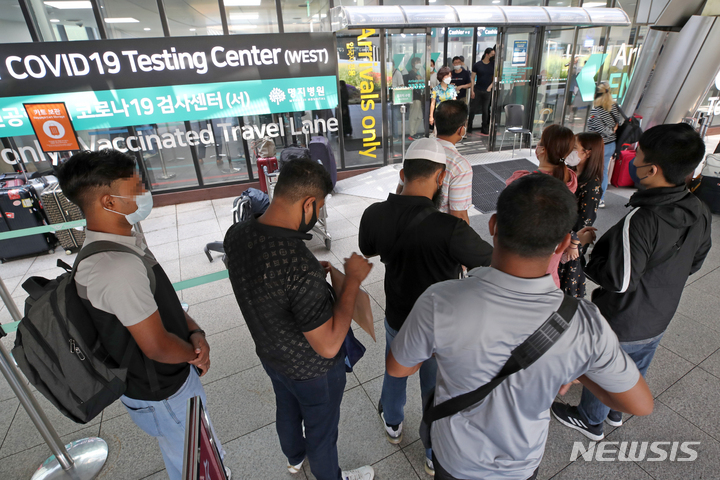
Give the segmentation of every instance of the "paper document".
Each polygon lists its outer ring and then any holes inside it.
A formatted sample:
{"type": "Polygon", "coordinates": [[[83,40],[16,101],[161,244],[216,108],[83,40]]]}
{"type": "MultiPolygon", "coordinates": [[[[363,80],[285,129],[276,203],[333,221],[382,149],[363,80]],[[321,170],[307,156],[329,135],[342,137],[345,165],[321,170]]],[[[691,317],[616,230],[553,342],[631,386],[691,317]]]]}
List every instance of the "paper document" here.
{"type": "MultiPolygon", "coordinates": [[[[370,295],[361,288],[358,293],[355,304],[353,316],[353,320],[365,331],[372,337],[373,341],[376,341],[373,318],[371,307],[370,295]]],[[[339,296],[344,284],[345,278],[345,274],[340,271],[331,265],[330,275],[332,285],[339,296]]]]}

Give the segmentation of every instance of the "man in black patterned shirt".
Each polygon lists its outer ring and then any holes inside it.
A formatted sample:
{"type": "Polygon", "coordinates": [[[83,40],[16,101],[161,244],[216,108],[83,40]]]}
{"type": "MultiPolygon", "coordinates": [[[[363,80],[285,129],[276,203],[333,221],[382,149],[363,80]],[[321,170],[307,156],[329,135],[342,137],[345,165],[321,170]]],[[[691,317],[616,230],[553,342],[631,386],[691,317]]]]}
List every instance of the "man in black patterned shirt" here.
{"type": "Polygon", "coordinates": [[[290,474],[299,472],[306,457],[317,480],[373,480],[373,467],[366,466],[355,470],[341,472],[338,464],[337,443],[340,406],[346,382],[343,343],[349,329],[359,287],[371,269],[371,264],[355,253],[345,261],[346,282],[334,305],[331,289],[325,279],[329,264],[318,261],[303,242],[312,238],[308,233],[316,222],[318,212],[332,188],[330,176],[319,163],[301,159],[289,162],[281,169],[273,199],[267,211],[259,218],[235,225],[228,230],[224,242],[231,284],[262,363],[272,382],[276,397],[276,426],[283,453],[287,458],[290,474]]]}

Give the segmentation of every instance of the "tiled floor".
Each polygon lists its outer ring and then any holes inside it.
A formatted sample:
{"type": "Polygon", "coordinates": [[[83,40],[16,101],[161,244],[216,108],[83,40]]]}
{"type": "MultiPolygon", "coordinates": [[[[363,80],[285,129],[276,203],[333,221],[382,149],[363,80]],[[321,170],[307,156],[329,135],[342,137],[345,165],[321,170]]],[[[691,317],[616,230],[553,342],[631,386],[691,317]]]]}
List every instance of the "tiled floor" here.
{"type": "MultiPolygon", "coordinates": [[[[552,421],[545,456],[540,469],[539,479],[617,478],[640,479],[691,479],[720,477],[720,399],[720,330],[718,290],[720,279],[720,250],[713,248],[701,271],[690,279],[675,319],[667,330],[647,378],[656,399],[656,410],[650,417],[626,419],[626,425],[609,433],[609,441],[700,441],[695,462],[587,462],[582,459],[570,462],[573,442],[586,439],[552,421]]],[[[253,344],[227,280],[182,291],[181,298],[190,305],[190,314],[206,329],[212,350],[213,367],[203,379],[207,391],[210,413],[228,454],[227,461],[237,479],[289,479],[274,428],[274,399],[271,384],[260,366],[253,344]]],[[[420,419],[419,383],[416,377],[409,381],[404,441],[397,447],[387,443],[375,409],[380,393],[384,363],[383,307],[385,302],[383,287],[384,267],[377,259],[364,287],[371,295],[378,342],[374,343],[362,330],[355,333],[368,349],[353,373],[348,375],[340,426],[339,451],[341,466],[350,468],[372,463],[378,479],[404,480],[429,478],[423,471],[423,450],[416,434],[420,419]]],[[[209,263],[202,250],[205,243],[220,239],[231,224],[230,209],[232,198],[157,208],[143,224],[149,245],[173,281],[184,280],[223,269],[220,259],[209,263]]],[[[111,454],[100,479],[167,479],[158,446],[132,423],[123,408],[116,403],[88,425],[79,425],[67,420],[39,395],[39,400],[65,442],[95,434],[107,440],[111,454]]],[[[26,479],[50,453],[4,380],[0,378],[0,479],[26,479]]],[[[308,243],[317,257],[338,265],[357,248],[358,225],[365,207],[378,200],[339,193],[328,199],[329,229],[333,237],[332,251],[327,251],[318,237],[308,243]]],[[[30,275],[53,276],[61,271],[53,266],[58,258],[69,262],[73,259],[61,253],[0,264],[0,274],[19,306],[24,298],[21,283],[30,275]]],[[[608,197],[608,208],[600,212],[598,227],[605,230],[624,214],[628,191],[611,191],[608,197]]],[[[487,215],[475,214],[470,221],[480,234],[487,237],[487,215]]],[[[576,404],[580,391],[575,387],[564,399],[576,404]]],[[[6,308],[0,307],[0,323],[12,321],[6,308]]],[[[307,468],[294,478],[313,478],[307,468]]],[[[13,340],[12,334],[1,341],[9,348],[13,340]]],[[[717,228],[712,235],[716,243],[720,240],[717,228]]]]}

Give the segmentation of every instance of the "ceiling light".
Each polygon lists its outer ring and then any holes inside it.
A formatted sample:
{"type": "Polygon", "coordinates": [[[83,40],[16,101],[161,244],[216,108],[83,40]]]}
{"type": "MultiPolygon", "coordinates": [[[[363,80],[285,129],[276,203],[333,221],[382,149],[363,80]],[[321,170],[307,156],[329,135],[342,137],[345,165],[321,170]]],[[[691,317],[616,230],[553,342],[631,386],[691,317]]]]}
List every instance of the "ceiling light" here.
{"type": "Polygon", "coordinates": [[[151,31],[151,28],[147,27],[146,27],[142,30],[147,31],[151,31]]]}
{"type": "Polygon", "coordinates": [[[190,27],[189,31],[193,32],[197,30],[195,28],[191,28],[190,27]]]}
{"type": "Polygon", "coordinates": [[[57,23],[61,21],[58,19],[50,19],[49,21],[52,23],[57,23]]]}
{"type": "Polygon", "coordinates": [[[238,12],[232,12],[229,14],[229,18],[233,20],[258,20],[259,18],[259,13],[257,12],[242,13],[238,12]]]}
{"type": "Polygon", "coordinates": [[[261,4],[261,0],[225,0],[223,4],[227,7],[234,6],[260,6],[261,4]]]}
{"type": "Polygon", "coordinates": [[[494,4],[498,4],[502,2],[499,0],[493,0],[492,3],[494,4]]]}
{"type": "Polygon", "coordinates": [[[104,19],[105,23],[111,24],[120,23],[139,23],[139,20],[136,19],[131,17],[110,17],[104,19]]]}
{"type": "Polygon", "coordinates": [[[583,7],[586,8],[601,7],[605,7],[607,6],[607,2],[583,2],[583,7]]]}
{"type": "Polygon", "coordinates": [[[259,28],[258,27],[258,26],[253,24],[243,25],[245,24],[241,25],[233,25],[229,26],[229,29],[235,31],[240,31],[259,28]]]}
{"type": "Polygon", "coordinates": [[[51,7],[58,9],[92,9],[92,5],[90,1],[85,0],[81,1],[45,1],[44,4],[51,7]]]}

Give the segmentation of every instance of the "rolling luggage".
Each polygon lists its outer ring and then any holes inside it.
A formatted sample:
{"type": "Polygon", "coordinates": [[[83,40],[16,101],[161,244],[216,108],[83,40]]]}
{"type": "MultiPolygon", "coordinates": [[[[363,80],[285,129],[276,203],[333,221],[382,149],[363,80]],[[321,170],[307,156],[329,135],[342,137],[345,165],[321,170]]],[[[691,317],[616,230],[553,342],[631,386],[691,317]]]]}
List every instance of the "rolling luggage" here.
{"type": "MultiPolygon", "coordinates": [[[[16,187],[6,188],[0,188],[0,232],[19,230],[41,226],[47,224],[41,203],[34,188],[28,184],[16,187]]],[[[29,236],[10,239],[0,240],[0,260],[4,261],[13,258],[48,252],[53,250],[57,242],[55,235],[48,233],[42,233],[29,236]]]]}
{"type": "Polygon", "coordinates": [[[316,136],[311,138],[309,145],[309,150],[312,160],[316,160],[321,162],[326,170],[330,173],[332,181],[333,187],[336,185],[337,179],[337,167],[335,157],[328,140],[323,136],[316,136]]]}
{"type": "MultiPolygon", "coordinates": [[[[82,212],[78,206],[67,199],[60,188],[58,183],[54,183],[42,191],[41,198],[42,203],[49,221],[52,224],[58,224],[77,220],[81,220],[85,218],[82,212]]],[[[64,230],[55,232],[63,248],[67,251],[81,248],[85,239],[85,228],[64,230]]]]}
{"type": "Polygon", "coordinates": [[[610,182],[614,187],[633,187],[635,184],[629,172],[629,165],[634,160],[636,153],[634,150],[627,149],[619,152],[616,159],[610,182]]]}
{"type": "Polygon", "coordinates": [[[270,157],[266,158],[257,158],[258,173],[258,177],[260,185],[260,189],[267,194],[268,192],[266,177],[265,173],[269,174],[274,172],[278,170],[278,161],[276,157],[270,157]],[[267,170],[267,172],[264,171],[264,166],[267,170]]]}

